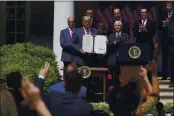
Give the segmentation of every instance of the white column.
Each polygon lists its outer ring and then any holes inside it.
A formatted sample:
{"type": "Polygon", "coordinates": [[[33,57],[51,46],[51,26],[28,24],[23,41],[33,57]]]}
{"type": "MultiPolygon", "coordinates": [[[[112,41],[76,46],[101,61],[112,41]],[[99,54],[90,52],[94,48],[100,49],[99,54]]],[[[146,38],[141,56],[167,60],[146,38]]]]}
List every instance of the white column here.
{"type": "Polygon", "coordinates": [[[65,28],[67,27],[67,18],[70,16],[74,16],[74,2],[72,1],[58,2],[60,1],[54,1],[54,23],[53,38],[53,50],[57,57],[56,59],[58,63],[60,73],[62,76],[63,72],[64,71],[60,71],[63,67],[63,62],[61,62],[61,59],[62,49],[60,45],[60,31],[65,28]]]}

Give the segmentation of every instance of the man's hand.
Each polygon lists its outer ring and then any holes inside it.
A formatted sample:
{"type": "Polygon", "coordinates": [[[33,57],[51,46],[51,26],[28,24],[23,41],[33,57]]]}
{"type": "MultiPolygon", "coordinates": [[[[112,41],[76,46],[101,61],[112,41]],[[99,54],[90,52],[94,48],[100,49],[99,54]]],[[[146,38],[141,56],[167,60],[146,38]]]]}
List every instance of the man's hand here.
{"type": "Polygon", "coordinates": [[[162,22],[164,27],[166,27],[168,25],[169,21],[167,18],[166,20],[162,22]]]}
{"type": "Polygon", "coordinates": [[[51,65],[47,62],[46,62],[44,67],[40,70],[39,75],[40,76],[47,77],[48,75],[49,70],[50,66],[51,65]]]}
{"type": "Polygon", "coordinates": [[[140,66],[140,68],[139,75],[143,77],[145,79],[149,78],[147,76],[147,70],[142,66],[140,66]]]}
{"type": "Polygon", "coordinates": [[[22,95],[26,101],[27,101],[31,102],[34,107],[41,99],[40,92],[40,91],[34,84],[29,81],[28,77],[23,77],[22,82],[21,80],[22,86],[21,91],[22,95]]]}
{"type": "Polygon", "coordinates": [[[140,25],[139,30],[140,28],[140,32],[146,32],[148,30],[144,27],[146,26],[140,25]]]}
{"type": "Polygon", "coordinates": [[[87,53],[81,49],[80,48],[80,52],[83,54],[87,53]]]}

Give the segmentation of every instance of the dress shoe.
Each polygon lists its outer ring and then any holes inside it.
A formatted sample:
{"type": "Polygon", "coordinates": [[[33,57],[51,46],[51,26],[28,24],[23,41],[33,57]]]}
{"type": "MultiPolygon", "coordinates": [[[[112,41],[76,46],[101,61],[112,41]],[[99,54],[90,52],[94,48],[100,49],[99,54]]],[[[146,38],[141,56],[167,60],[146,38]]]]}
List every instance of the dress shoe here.
{"type": "Polygon", "coordinates": [[[167,80],[167,77],[162,77],[161,81],[162,80],[167,80]]]}

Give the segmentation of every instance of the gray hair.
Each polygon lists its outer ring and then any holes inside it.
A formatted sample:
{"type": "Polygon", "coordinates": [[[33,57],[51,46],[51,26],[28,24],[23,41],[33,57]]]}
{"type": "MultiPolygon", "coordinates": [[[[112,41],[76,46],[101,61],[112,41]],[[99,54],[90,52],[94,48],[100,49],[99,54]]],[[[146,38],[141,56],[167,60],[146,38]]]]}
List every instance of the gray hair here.
{"type": "Polygon", "coordinates": [[[118,22],[122,27],[122,22],[120,21],[115,21],[113,26],[115,26],[118,22]]]}

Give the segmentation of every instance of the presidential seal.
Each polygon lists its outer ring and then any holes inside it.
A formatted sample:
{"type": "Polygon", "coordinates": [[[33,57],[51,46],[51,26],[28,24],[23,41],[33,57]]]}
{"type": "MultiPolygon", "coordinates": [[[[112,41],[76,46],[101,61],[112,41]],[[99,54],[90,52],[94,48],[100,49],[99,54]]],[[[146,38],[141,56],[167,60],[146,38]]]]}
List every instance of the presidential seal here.
{"type": "Polygon", "coordinates": [[[79,68],[79,72],[82,76],[84,79],[85,79],[91,76],[91,72],[90,68],[86,66],[83,66],[79,68]]]}
{"type": "Polygon", "coordinates": [[[128,52],[129,56],[133,59],[138,59],[141,55],[141,51],[139,47],[137,46],[132,46],[129,50],[128,52]]]}

